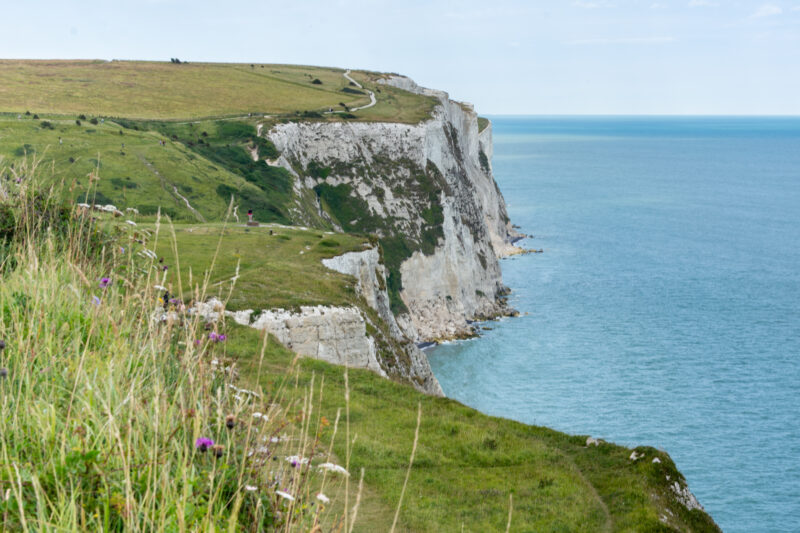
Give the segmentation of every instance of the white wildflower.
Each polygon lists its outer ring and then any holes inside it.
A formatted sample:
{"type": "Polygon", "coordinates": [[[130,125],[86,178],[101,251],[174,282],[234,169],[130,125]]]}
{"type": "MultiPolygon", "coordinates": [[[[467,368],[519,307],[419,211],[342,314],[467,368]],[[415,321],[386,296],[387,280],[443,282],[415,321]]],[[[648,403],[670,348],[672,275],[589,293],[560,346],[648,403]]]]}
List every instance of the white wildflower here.
{"type": "Polygon", "coordinates": [[[316,496],[316,499],[325,504],[329,503],[331,501],[330,500],[326,495],[322,493],[318,493],[316,496]]]}
{"type": "Polygon", "coordinates": [[[304,465],[309,463],[309,459],[307,458],[303,458],[299,456],[295,455],[291,456],[287,456],[285,459],[289,462],[295,464],[299,464],[304,465]]]}
{"type": "Polygon", "coordinates": [[[166,291],[167,289],[167,288],[161,285],[154,285],[154,289],[161,291],[166,291]]]}
{"type": "Polygon", "coordinates": [[[125,222],[130,225],[133,226],[137,226],[137,225],[134,221],[130,220],[126,220],[125,222]]]}
{"type": "Polygon", "coordinates": [[[256,486],[249,485],[245,485],[245,490],[249,492],[254,492],[258,489],[257,488],[256,486]]]}
{"type": "Polygon", "coordinates": [[[286,492],[278,490],[277,489],[274,493],[281,497],[290,501],[294,501],[295,499],[293,496],[286,492]]]}
{"type": "Polygon", "coordinates": [[[346,475],[344,476],[349,476],[349,474],[345,468],[339,465],[332,463],[327,462],[322,464],[318,465],[318,469],[327,471],[335,473],[340,473],[346,475]]]}

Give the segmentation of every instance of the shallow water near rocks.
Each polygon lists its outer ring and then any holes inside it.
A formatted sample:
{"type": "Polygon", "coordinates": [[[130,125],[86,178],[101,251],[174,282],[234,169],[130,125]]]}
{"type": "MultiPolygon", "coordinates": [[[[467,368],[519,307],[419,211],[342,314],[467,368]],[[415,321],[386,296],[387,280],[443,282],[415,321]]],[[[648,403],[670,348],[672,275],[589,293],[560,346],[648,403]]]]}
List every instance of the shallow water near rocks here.
{"type": "Polygon", "coordinates": [[[484,412],[628,445],[652,445],[670,452],[700,502],[726,532],[800,531],[800,198],[800,118],[622,118],[494,117],[494,173],[508,204],[511,221],[536,237],[520,243],[545,252],[503,260],[504,283],[512,288],[511,304],[524,316],[488,324],[480,339],[440,346],[428,352],[431,364],[446,394],[484,412]]]}

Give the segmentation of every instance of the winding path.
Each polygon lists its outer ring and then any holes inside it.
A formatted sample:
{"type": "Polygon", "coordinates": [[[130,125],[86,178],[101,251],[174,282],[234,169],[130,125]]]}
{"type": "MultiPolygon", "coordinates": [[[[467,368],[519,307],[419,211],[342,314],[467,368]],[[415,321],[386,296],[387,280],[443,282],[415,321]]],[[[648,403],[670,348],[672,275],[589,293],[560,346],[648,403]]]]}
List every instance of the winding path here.
{"type": "MultiPolygon", "coordinates": [[[[358,107],[352,108],[351,107],[350,111],[356,111],[365,109],[374,106],[377,102],[373,91],[366,90],[370,97],[370,103],[366,105],[358,107]]],[[[360,89],[364,89],[364,87],[358,82],[349,75],[351,71],[348,69],[343,75],[346,79],[360,89]]]]}

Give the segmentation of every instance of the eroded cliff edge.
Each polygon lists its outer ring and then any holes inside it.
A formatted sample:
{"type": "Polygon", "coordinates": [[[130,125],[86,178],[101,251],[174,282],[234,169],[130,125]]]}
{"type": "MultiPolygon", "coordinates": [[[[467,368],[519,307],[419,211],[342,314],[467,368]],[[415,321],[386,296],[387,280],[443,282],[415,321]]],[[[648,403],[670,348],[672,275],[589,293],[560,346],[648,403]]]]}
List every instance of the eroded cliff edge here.
{"type": "Polygon", "coordinates": [[[393,76],[381,78],[383,83],[435,97],[440,101],[429,119],[417,124],[345,122],[290,122],[276,125],[265,133],[282,155],[277,162],[296,175],[295,190],[299,202],[293,214],[297,221],[312,224],[321,218],[340,230],[377,235],[388,274],[386,281],[391,310],[402,336],[417,342],[471,335],[470,320],[509,314],[498,258],[519,251],[512,242],[515,235],[507,215],[504,200],[492,175],[491,160],[492,151],[491,124],[480,130],[478,117],[471,106],[450,100],[446,93],[420,88],[406,77],[393,76]]]}

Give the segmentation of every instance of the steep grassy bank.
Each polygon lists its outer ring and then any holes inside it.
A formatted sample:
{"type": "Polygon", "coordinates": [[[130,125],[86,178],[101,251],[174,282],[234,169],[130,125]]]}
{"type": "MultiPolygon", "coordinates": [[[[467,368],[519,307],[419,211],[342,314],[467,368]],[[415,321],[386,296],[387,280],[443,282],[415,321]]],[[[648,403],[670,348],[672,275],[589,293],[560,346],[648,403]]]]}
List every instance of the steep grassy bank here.
{"type": "MultiPolygon", "coordinates": [[[[513,496],[512,531],[718,531],[711,518],[700,510],[689,511],[676,501],[670,485],[683,479],[666,452],[646,447],[635,448],[644,458],[630,461],[631,449],[607,443],[586,447],[586,436],[570,436],[555,431],[484,415],[455,401],[426,396],[362,370],[350,369],[346,380],[344,369],[316,360],[301,359],[297,376],[290,378],[303,385],[313,379],[325,381],[320,413],[333,420],[349,383],[349,432],[353,443],[349,465],[351,473],[364,469],[369,492],[361,505],[375,516],[390,516],[400,496],[413,442],[418,404],[422,405],[422,421],[417,452],[401,512],[402,531],[504,531],[508,521],[509,497],[513,496]]],[[[234,341],[228,347],[227,355],[240,364],[243,376],[253,376],[255,368],[260,368],[261,382],[269,391],[286,380],[285,368],[292,355],[279,353],[261,362],[251,355],[260,343],[258,332],[238,326],[229,326],[234,341]]],[[[346,457],[345,441],[339,439],[333,450],[342,458],[346,457]]],[[[357,524],[357,531],[377,531],[368,521],[357,524]]],[[[328,436],[331,428],[326,428],[322,435],[328,436]]]]}
{"type": "MultiPolygon", "coordinates": [[[[292,400],[284,389],[248,390],[238,387],[237,370],[224,364],[226,343],[220,325],[189,314],[179,300],[162,301],[157,285],[163,273],[149,253],[124,233],[114,238],[113,226],[98,227],[88,218],[24,186],[0,187],[0,341],[0,527],[5,531],[218,531],[308,530],[318,523],[330,530],[341,521],[343,478],[316,467],[328,458],[316,434],[321,419],[312,420],[309,400],[295,388],[292,400]],[[312,465],[292,460],[291,456],[316,457],[312,465]]],[[[284,356],[285,351],[274,342],[257,347],[256,359],[284,356]]]]}

